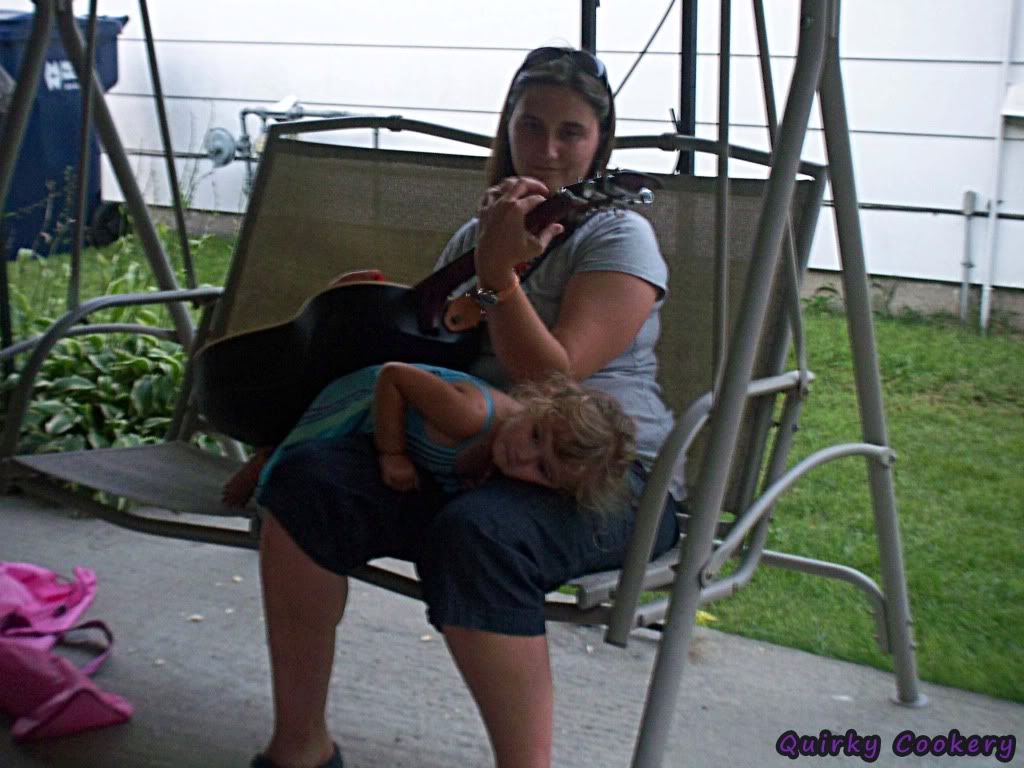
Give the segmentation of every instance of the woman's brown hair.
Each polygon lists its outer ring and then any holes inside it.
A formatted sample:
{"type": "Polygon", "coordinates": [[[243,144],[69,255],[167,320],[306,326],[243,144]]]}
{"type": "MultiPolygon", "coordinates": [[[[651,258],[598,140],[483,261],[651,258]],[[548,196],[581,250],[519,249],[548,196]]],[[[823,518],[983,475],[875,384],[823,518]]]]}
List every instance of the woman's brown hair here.
{"type": "Polygon", "coordinates": [[[593,109],[600,125],[600,140],[594,159],[588,172],[588,178],[606,169],[614,141],[615,119],[614,99],[608,83],[603,64],[589,54],[572,48],[541,48],[530,53],[512,80],[500,117],[498,128],[486,166],[487,185],[493,185],[516,173],[512,163],[509,133],[509,121],[518,102],[528,87],[542,85],[568,88],[583,97],[593,109]],[[601,73],[600,77],[588,73],[578,63],[581,57],[593,59],[601,73]],[[531,58],[536,58],[539,52],[551,56],[532,66],[528,66],[531,58]]]}

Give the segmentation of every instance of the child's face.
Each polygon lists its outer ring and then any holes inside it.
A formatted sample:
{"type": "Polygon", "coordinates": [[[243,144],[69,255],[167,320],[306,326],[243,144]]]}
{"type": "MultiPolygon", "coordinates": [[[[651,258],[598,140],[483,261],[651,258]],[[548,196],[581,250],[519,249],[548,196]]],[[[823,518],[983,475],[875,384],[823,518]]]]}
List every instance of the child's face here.
{"type": "Polygon", "coordinates": [[[526,414],[520,414],[510,418],[501,425],[492,443],[491,453],[494,464],[501,473],[512,478],[552,488],[565,488],[571,479],[571,469],[555,455],[552,430],[549,423],[526,414]]]}

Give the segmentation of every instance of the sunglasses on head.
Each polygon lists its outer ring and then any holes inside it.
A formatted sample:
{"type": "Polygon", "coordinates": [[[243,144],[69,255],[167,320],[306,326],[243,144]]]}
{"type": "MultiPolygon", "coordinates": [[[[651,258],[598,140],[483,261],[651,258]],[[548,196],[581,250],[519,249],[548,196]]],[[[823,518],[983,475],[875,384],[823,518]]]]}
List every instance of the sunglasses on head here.
{"type": "Polygon", "coordinates": [[[607,84],[607,71],[603,62],[595,56],[587,51],[568,48],[553,47],[549,46],[535,49],[527,54],[520,71],[524,71],[563,58],[569,58],[574,65],[581,71],[607,84]]]}

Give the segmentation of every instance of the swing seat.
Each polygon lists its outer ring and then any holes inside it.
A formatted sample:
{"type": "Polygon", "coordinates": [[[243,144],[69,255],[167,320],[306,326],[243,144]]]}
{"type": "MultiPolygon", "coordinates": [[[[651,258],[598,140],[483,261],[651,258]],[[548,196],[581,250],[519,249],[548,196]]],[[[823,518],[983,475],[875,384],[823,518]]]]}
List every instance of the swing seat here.
{"type": "MultiPolygon", "coordinates": [[[[353,269],[378,268],[392,281],[412,285],[428,273],[448,238],[476,205],[483,182],[483,156],[363,149],[327,142],[340,131],[371,128],[412,131],[486,148],[490,138],[399,118],[346,118],[310,122],[271,132],[223,291],[212,289],[102,298],[103,306],[130,301],[168,302],[187,298],[202,304],[205,314],[194,348],[216,339],[287,322],[336,275],[353,269]]],[[[227,508],[220,502],[222,484],[240,466],[241,454],[223,455],[196,446],[196,434],[210,431],[192,397],[192,359],[169,439],[158,445],[35,455],[7,455],[3,466],[8,484],[53,500],[76,505],[106,520],[135,530],[197,541],[255,548],[257,521],[254,508],[227,508]]],[[[681,455],[665,459],[670,465],[685,459],[691,471],[700,465],[700,427],[708,416],[713,378],[714,254],[717,178],[656,175],[661,184],[653,205],[639,208],[653,223],[670,270],[669,298],[662,309],[662,334],[658,349],[662,395],[691,431],[681,455]]],[[[754,412],[770,412],[778,395],[800,398],[807,379],[794,372],[783,376],[769,354],[789,332],[781,277],[773,290],[770,315],[757,372],[764,392],[751,400],[745,446],[734,468],[728,511],[734,515],[752,500],[740,486],[763,470],[771,430],[756,430],[754,412]]],[[[739,305],[765,181],[735,178],[729,182],[729,307],[733,317],[739,305]]],[[[611,571],[579,578],[548,600],[548,619],[608,624],[621,572],[611,571]]],[[[806,163],[809,179],[799,182],[792,214],[798,272],[805,266],[821,197],[822,168],[806,163]]],[[[412,597],[419,597],[419,583],[410,576],[371,563],[357,577],[412,597]]],[[[645,566],[639,583],[644,590],[667,589],[674,577],[680,551],[674,549],[645,566]]],[[[707,141],[669,135],[623,139],[619,144],[632,148],[658,147],[670,152],[711,149],[707,141]]],[[[664,616],[664,599],[635,608],[628,627],[657,625],[664,616]]],[[[648,503],[659,508],[666,489],[651,488],[648,503]]],[[[56,327],[34,352],[56,343],[62,334],[56,327]]],[[[767,155],[737,148],[740,155],[767,163],[767,155]]],[[[15,425],[8,423],[3,439],[10,440],[15,425]]],[[[92,302],[84,303],[78,314],[90,314],[92,302]]],[[[29,394],[32,381],[21,384],[29,394]]]]}

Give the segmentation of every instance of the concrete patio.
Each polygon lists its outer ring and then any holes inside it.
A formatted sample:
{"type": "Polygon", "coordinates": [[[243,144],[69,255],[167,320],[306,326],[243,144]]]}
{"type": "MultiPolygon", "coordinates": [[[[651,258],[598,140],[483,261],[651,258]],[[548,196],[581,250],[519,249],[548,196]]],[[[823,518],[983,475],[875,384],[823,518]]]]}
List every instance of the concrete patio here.
{"type": "MultiPolygon", "coordinates": [[[[0,737],[0,765],[4,768],[225,768],[245,766],[267,736],[271,714],[255,552],[135,534],[22,496],[0,497],[0,560],[34,562],[68,574],[76,564],[98,572],[99,594],[87,617],[105,620],[117,636],[113,656],[95,678],[101,687],[125,696],[137,709],[131,723],[32,746],[16,746],[6,734],[0,737]]],[[[895,690],[891,674],[698,628],[664,766],[788,766],[796,762],[775,751],[781,735],[788,731],[816,736],[825,728],[844,737],[848,730],[881,737],[877,765],[999,765],[998,757],[896,757],[892,740],[906,729],[920,735],[1024,735],[1024,705],[924,683],[929,706],[914,710],[891,703],[895,690]]],[[[356,582],[340,638],[329,717],[350,768],[490,766],[488,739],[440,637],[426,622],[420,604],[356,582]]],[[[656,633],[637,631],[625,651],[603,644],[601,628],[551,625],[549,631],[556,691],[556,767],[628,766],[656,648],[656,633]]],[[[857,764],[863,758],[841,754],[833,758],[803,758],[808,765],[857,764]]]]}

